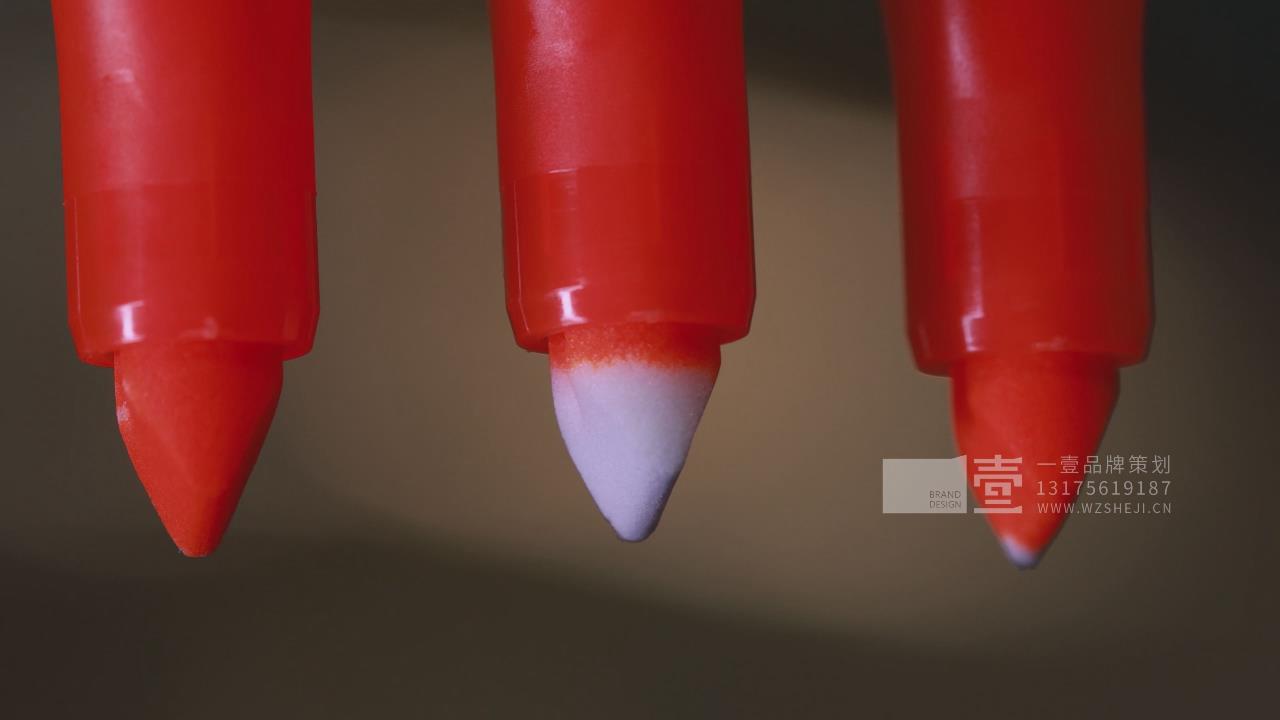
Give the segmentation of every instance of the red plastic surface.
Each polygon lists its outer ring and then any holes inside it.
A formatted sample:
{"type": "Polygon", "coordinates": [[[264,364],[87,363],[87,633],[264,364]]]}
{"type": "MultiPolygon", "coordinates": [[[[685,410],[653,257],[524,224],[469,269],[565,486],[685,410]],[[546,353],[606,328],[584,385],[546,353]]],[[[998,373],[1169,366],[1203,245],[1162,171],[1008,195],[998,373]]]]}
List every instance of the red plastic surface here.
{"type": "Polygon", "coordinates": [[[490,9],[495,65],[508,312],[519,346],[545,353],[549,336],[574,325],[667,322],[710,327],[722,343],[746,335],[755,301],[741,0],[491,0],[490,9]]]}
{"type": "Polygon", "coordinates": [[[976,353],[1060,351],[1106,356],[1122,367],[1145,357],[1152,325],[1141,60],[1143,0],[884,0],[898,114],[910,335],[918,366],[927,373],[946,374],[951,363],[976,353]]]}
{"type": "Polygon", "coordinates": [[[225,340],[278,346],[283,359],[305,354],[312,345],[318,312],[316,257],[309,0],[53,0],[61,99],[70,323],[79,355],[87,362],[111,366],[114,351],[132,343],[189,340],[225,340]]]}
{"type": "MultiPolygon", "coordinates": [[[[1016,513],[991,513],[986,516],[1020,567],[1032,566],[1058,531],[1079,485],[1052,497],[1039,497],[1043,480],[1081,480],[1082,475],[1062,475],[1061,459],[1073,456],[1082,468],[1088,455],[1096,452],[1117,395],[1117,368],[1143,360],[1148,348],[1152,323],[1141,58],[1144,5],[1143,0],[884,0],[898,114],[910,337],[917,364],[925,372],[952,376],[955,432],[960,449],[971,461],[1000,457],[1017,460],[1016,513]]],[[[988,511],[994,506],[977,490],[974,501],[988,511]]]]}
{"type": "Polygon", "coordinates": [[[115,367],[118,425],[136,470],[167,530],[184,554],[201,556],[216,549],[269,428],[281,387],[282,361],[310,350],[318,316],[310,49],[310,0],[53,0],[61,97],[70,325],[79,355],[89,363],[115,367]]]}

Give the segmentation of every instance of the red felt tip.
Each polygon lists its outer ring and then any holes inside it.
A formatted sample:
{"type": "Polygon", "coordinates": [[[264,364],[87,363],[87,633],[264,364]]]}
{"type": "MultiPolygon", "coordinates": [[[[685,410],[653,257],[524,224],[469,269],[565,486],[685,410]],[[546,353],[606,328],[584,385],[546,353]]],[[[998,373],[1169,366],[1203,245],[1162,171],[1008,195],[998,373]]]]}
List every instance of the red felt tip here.
{"type": "Polygon", "coordinates": [[[201,558],[215,551],[227,526],[271,424],[282,386],[282,362],[278,348],[230,342],[198,341],[177,343],[129,345],[115,354],[115,383],[118,424],[130,458],[166,530],[184,555],[201,558]]]}
{"type": "Polygon", "coordinates": [[[1068,353],[1048,352],[1006,356],[974,356],[960,363],[952,371],[954,426],[960,451],[968,457],[970,486],[977,508],[985,507],[983,489],[974,486],[975,472],[984,461],[1000,456],[1007,459],[1020,458],[1021,486],[1012,488],[1012,507],[1021,507],[1021,513],[987,513],[986,517],[1012,562],[1022,568],[1034,567],[1055,536],[1068,514],[1062,505],[1072,503],[1077,493],[1077,480],[1085,480],[1085,475],[1064,473],[1063,457],[1074,456],[1082,473],[1088,456],[1095,453],[1110,417],[1118,392],[1118,371],[1107,359],[1068,353]]]}

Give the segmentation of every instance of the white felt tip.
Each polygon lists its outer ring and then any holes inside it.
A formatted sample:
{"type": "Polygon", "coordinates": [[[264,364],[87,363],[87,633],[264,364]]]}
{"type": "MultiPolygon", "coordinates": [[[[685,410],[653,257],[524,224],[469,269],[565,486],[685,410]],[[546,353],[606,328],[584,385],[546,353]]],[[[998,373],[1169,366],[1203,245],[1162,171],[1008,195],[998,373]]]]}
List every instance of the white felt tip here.
{"type": "Polygon", "coordinates": [[[1030,549],[1014,538],[1009,536],[1001,536],[1000,542],[1006,556],[1018,569],[1023,570],[1034,569],[1041,558],[1041,554],[1030,549]]]}
{"type": "Polygon", "coordinates": [[[706,369],[663,366],[627,359],[603,365],[581,364],[566,368],[552,367],[552,389],[556,416],[569,453],[599,509],[622,540],[635,542],[646,539],[654,530],[681,469],[715,381],[715,372],[706,369]]]}

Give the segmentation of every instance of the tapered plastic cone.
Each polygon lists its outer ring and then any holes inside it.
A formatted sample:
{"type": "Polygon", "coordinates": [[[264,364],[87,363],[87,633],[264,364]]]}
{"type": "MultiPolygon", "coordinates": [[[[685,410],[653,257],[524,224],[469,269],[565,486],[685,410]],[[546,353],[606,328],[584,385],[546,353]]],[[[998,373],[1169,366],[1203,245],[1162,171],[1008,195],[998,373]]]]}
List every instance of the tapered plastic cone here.
{"type": "Polygon", "coordinates": [[[684,464],[701,417],[714,385],[720,362],[719,344],[705,329],[661,323],[637,324],[573,327],[549,340],[553,397],[559,427],[571,457],[597,505],[620,539],[632,542],[643,540],[653,532],[684,464]]]}
{"type": "Polygon", "coordinates": [[[1068,467],[1061,459],[1075,457],[1082,472],[1088,455],[1095,454],[1112,412],[1118,392],[1118,373],[1114,366],[1104,359],[1065,353],[1040,353],[1010,356],[984,356],[967,359],[952,370],[954,427],[960,451],[968,457],[969,480],[976,507],[987,510],[986,516],[1010,561],[1022,569],[1034,567],[1058,532],[1078,491],[1076,481],[1085,479],[1083,475],[1062,472],[1068,467]],[[1007,504],[998,487],[988,496],[989,483],[1011,487],[1007,504]],[[1017,473],[1019,484],[1005,483],[1007,476],[1017,473]]]}
{"type": "Polygon", "coordinates": [[[275,412],[282,385],[282,362],[277,347],[208,341],[197,341],[171,344],[127,346],[115,356],[115,383],[118,424],[131,460],[166,530],[183,554],[197,558],[215,551],[236,507],[246,481],[253,468],[275,412]]]}

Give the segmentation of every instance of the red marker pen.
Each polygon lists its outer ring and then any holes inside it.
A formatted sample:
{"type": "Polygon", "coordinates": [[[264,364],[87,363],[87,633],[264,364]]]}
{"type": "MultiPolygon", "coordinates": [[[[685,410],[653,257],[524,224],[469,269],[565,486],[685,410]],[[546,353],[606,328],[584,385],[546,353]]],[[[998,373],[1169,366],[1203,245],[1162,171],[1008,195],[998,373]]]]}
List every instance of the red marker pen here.
{"type": "Polygon", "coordinates": [[[281,388],[282,362],[310,351],[318,313],[314,207],[315,189],[311,97],[309,0],[52,0],[60,82],[70,324],[79,356],[87,363],[114,368],[118,423],[131,459],[166,528],[183,553],[200,557],[216,549],[269,427],[281,388]]]}
{"type": "Polygon", "coordinates": [[[495,68],[508,313],[520,347],[550,353],[555,412],[569,452],[601,511],[624,540],[641,540],[652,532],[684,460],[719,367],[719,345],[745,336],[755,302],[741,0],[490,0],[495,68]]]}
{"type": "Polygon", "coordinates": [[[1033,567],[1066,517],[1060,505],[1073,501],[1081,474],[1064,474],[1062,458],[1074,458],[1082,471],[1097,448],[1116,400],[1119,368],[1144,359],[1152,325],[1141,59],[1143,0],[884,0],[898,114],[910,337],[919,369],[952,378],[954,422],[959,449],[969,457],[971,490],[1011,560],[1020,567],[1033,567]]]}

